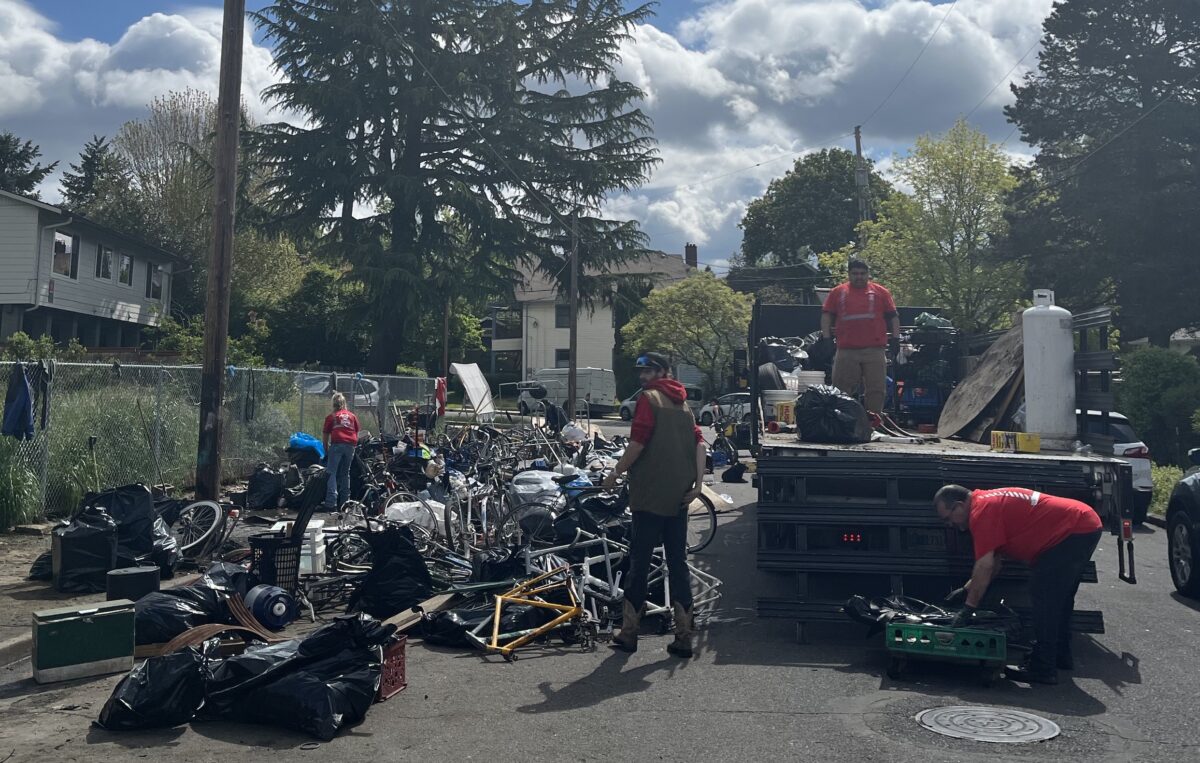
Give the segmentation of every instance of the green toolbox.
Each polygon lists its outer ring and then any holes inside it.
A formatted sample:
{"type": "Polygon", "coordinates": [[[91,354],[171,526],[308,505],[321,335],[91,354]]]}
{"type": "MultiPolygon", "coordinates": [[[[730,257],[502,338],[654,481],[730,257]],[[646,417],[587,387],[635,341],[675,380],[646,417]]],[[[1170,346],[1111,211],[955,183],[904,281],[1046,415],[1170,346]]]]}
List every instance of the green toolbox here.
{"type": "Polygon", "coordinates": [[[32,659],[34,680],[39,683],[49,683],[132,670],[133,665],[135,637],[133,602],[124,599],[89,604],[82,608],[72,607],[34,612],[32,621],[33,639],[32,659]]]}
{"type": "Polygon", "coordinates": [[[909,660],[939,661],[979,667],[984,684],[988,685],[998,677],[1008,658],[1008,648],[1006,634],[996,631],[893,622],[885,627],[885,645],[891,657],[887,675],[895,680],[904,677],[909,660]]]}

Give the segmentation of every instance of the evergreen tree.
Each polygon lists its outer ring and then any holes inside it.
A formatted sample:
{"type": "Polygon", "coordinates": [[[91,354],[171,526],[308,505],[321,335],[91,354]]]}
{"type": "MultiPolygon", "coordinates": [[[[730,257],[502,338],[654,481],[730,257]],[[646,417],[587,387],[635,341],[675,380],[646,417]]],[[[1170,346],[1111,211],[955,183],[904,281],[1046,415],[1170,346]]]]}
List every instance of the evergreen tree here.
{"type": "Polygon", "coordinates": [[[281,123],[266,126],[252,139],[270,170],[274,204],[282,222],[320,223],[320,248],[328,257],[349,263],[349,276],[363,285],[374,323],[368,368],[390,371],[402,357],[417,301],[437,254],[464,245],[515,264],[521,260],[550,276],[563,276],[572,240],[570,219],[576,218],[586,266],[600,270],[644,249],[645,237],[633,222],[607,220],[586,211],[597,208],[608,192],[637,187],[656,160],[648,117],[632,105],[643,93],[614,76],[613,66],[630,29],[650,13],[645,5],[626,11],[622,0],[510,2],[506,0],[377,0],[279,0],[255,15],[286,81],[267,90],[275,103],[302,116],[303,127],[281,123]],[[355,206],[374,208],[374,213],[356,219],[355,206]]]}
{"type": "Polygon", "coordinates": [[[58,161],[44,166],[34,162],[41,154],[40,147],[27,140],[23,142],[13,133],[6,131],[0,133],[0,189],[38,199],[37,185],[54,170],[58,161]]]}
{"type": "Polygon", "coordinates": [[[1054,286],[1080,295],[1113,293],[1120,308],[1119,323],[1125,338],[1147,337],[1165,347],[1173,330],[1200,325],[1200,305],[1188,289],[1170,286],[1180,274],[1195,270],[1195,243],[1200,237],[1200,63],[1200,3],[1177,0],[1059,0],[1045,23],[1039,67],[1014,89],[1018,100],[1006,111],[1027,142],[1039,148],[1035,172],[1015,194],[1010,215],[1018,240],[1009,252],[1030,262],[1029,272],[1047,280],[1036,286],[1054,286]]]}
{"type": "Polygon", "coordinates": [[[79,162],[70,165],[70,171],[64,173],[61,180],[64,205],[68,208],[87,214],[96,200],[98,184],[103,176],[115,170],[116,161],[106,137],[93,135],[92,139],[86,143],[80,154],[79,162]]]}

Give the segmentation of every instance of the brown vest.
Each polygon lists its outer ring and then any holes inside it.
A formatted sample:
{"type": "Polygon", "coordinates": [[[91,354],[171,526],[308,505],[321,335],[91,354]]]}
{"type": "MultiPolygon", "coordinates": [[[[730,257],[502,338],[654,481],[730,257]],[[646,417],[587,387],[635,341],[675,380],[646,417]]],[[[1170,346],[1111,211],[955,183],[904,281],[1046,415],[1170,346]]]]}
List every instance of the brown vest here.
{"type": "Polygon", "coordinates": [[[665,516],[674,516],[683,512],[683,496],[695,486],[697,445],[694,432],[695,420],[686,403],[674,403],[657,389],[643,393],[642,398],[651,408],[655,418],[654,430],[642,453],[630,470],[630,505],[632,511],[643,511],[665,516]]]}

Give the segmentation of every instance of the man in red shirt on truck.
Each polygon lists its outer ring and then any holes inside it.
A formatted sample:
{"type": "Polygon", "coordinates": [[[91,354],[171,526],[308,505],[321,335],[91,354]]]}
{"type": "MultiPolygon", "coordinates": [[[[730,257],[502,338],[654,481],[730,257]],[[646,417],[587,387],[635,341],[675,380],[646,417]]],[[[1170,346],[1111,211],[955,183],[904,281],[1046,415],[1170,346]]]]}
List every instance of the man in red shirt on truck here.
{"type": "Polygon", "coordinates": [[[1058,669],[1072,670],[1073,662],[1070,646],[1070,619],[1083,570],[1098,545],[1103,525],[1094,510],[1083,502],[1017,487],[970,491],[958,485],[946,485],[934,497],[935,510],[943,523],[972,534],[976,560],[969,582],[949,596],[947,601],[965,597],[965,605],[953,624],[966,625],[999,570],[1001,556],[1030,564],[1034,628],[1036,640],[1028,669],[1007,672],[1016,680],[1056,685],[1058,669]]]}
{"type": "Polygon", "coordinates": [[[886,396],[887,351],[890,343],[898,348],[900,328],[897,308],[888,289],[870,280],[869,267],[865,262],[855,259],[848,263],[849,281],[830,290],[822,308],[821,331],[823,337],[830,338],[836,330],[837,349],[834,361],[832,379],[833,385],[849,395],[855,395],[860,387],[863,391],[866,409],[877,413],[882,410],[886,396]]]}

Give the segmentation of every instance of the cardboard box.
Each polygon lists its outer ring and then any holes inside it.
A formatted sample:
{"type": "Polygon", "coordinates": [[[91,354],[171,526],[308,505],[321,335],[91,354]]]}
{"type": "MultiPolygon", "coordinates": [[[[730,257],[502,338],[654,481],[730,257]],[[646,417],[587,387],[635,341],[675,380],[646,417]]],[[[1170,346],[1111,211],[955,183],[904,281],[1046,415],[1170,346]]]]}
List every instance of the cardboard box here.
{"type": "Polygon", "coordinates": [[[135,639],[134,603],[126,599],[118,599],[78,608],[73,607],[35,612],[32,617],[33,643],[32,655],[33,677],[37,683],[48,683],[128,671],[133,667],[135,639]]]}
{"type": "Polygon", "coordinates": [[[991,434],[991,451],[1003,452],[1039,453],[1041,449],[1040,435],[1033,433],[994,431],[991,434]]]}

